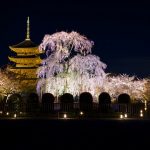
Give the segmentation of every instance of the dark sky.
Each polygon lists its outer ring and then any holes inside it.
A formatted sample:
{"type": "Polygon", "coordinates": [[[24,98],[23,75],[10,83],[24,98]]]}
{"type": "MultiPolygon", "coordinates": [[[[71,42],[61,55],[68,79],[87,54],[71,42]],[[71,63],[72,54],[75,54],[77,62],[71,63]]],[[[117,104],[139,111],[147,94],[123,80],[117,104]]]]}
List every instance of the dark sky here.
{"type": "Polygon", "coordinates": [[[27,16],[30,16],[31,28],[31,38],[34,43],[40,44],[45,34],[51,34],[57,31],[70,31],[74,30],[86,36],[95,42],[93,53],[99,56],[103,62],[105,62],[108,66],[105,72],[122,73],[126,73],[130,75],[136,75],[139,77],[146,77],[150,75],[150,9],[150,5],[148,2],[141,0],[140,2],[136,1],[123,1],[117,2],[112,0],[108,1],[97,1],[93,0],[89,1],[75,1],[71,0],[69,1],[57,0],[53,1],[49,0],[50,1],[41,0],[43,1],[24,0],[16,1],[18,0],[9,1],[5,0],[0,6],[0,65],[3,66],[9,62],[7,56],[12,54],[7,46],[17,44],[25,39],[26,26],[26,22],[27,16]]]}

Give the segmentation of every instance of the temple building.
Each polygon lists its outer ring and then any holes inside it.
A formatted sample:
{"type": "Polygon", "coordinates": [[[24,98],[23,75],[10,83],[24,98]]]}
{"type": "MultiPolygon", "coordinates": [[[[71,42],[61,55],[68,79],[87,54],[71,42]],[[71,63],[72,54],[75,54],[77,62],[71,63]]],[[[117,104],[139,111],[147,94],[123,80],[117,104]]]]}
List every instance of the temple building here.
{"type": "Polygon", "coordinates": [[[11,65],[9,68],[9,70],[20,75],[25,77],[27,79],[34,79],[38,78],[36,76],[37,67],[38,68],[41,62],[40,53],[37,45],[32,42],[30,38],[30,21],[28,16],[27,23],[27,28],[26,39],[22,42],[18,44],[10,46],[9,47],[14,53],[15,51],[15,56],[12,56],[8,57],[11,62],[13,62],[14,65],[11,65]]]}

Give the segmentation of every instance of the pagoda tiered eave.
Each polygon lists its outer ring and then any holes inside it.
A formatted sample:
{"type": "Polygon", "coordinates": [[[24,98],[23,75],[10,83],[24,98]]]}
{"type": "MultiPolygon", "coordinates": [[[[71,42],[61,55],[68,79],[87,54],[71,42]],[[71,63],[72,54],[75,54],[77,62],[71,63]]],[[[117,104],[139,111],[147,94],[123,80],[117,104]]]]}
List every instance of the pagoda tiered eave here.
{"type": "Polygon", "coordinates": [[[12,67],[8,69],[11,69],[9,70],[17,74],[23,76],[21,77],[25,76],[25,79],[37,79],[36,70],[37,72],[37,67],[12,67]]]}
{"type": "Polygon", "coordinates": [[[34,54],[38,54],[43,53],[39,51],[38,46],[36,47],[20,48],[16,48],[16,47],[9,46],[10,49],[18,54],[26,54],[30,55],[34,54]]]}
{"type": "Polygon", "coordinates": [[[38,56],[39,57],[32,58],[28,57],[30,58],[16,57],[8,57],[10,61],[15,62],[17,64],[40,64],[42,61],[40,57],[38,56]]]}

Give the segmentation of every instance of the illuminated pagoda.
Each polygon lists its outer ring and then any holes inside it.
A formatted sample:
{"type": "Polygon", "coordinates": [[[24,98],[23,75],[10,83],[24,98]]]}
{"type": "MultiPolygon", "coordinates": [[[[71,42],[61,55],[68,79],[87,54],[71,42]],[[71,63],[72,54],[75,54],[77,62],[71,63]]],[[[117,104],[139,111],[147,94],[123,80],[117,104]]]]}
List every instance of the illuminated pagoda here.
{"type": "Polygon", "coordinates": [[[26,39],[22,42],[18,44],[11,46],[8,47],[11,49],[14,53],[15,51],[16,56],[14,56],[8,57],[10,61],[14,63],[14,64],[15,65],[10,67],[10,71],[11,71],[25,77],[27,79],[34,79],[38,78],[36,76],[37,67],[38,68],[40,63],[41,63],[40,53],[37,45],[32,42],[30,38],[30,21],[28,16],[27,23],[27,28],[26,39]]]}

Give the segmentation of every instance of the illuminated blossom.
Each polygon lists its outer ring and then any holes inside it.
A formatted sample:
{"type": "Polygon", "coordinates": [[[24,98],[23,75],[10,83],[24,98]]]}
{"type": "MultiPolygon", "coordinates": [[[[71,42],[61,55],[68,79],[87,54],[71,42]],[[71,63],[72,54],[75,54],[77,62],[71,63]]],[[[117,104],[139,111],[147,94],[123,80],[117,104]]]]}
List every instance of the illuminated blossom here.
{"type": "Polygon", "coordinates": [[[10,95],[11,94],[18,93],[20,90],[20,84],[14,80],[14,76],[13,75],[8,73],[7,71],[1,70],[0,71],[0,79],[1,77],[0,84],[0,94],[6,96],[10,95]]]}
{"type": "Polygon", "coordinates": [[[47,57],[43,60],[42,65],[38,70],[37,74],[40,79],[39,80],[37,86],[37,91],[40,95],[43,93],[49,92],[53,94],[57,97],[62,94],[66,92],[73,94],[74,96],[78,95],[83,92],[90,92],[93,96],[95,102],[98,102],[98,97],[101,92],[108,92],[112,98],[112,100],[116,100],[119,94],[126,93],[130,95],[133,100],[141,99],[145,99],[145,93],[146,89],[145,85],[149,82],[145,79],[138,79],[134,76],[131,77],[127,75],[110,76],[109,74],[105,74],[104,70],[107,68],[106,64],[102,62],[98,56],[92,54],[91,50],[94,43],[83,36],[76,32],[69,32],[71,33],[63,32],[58,32],[51,35],[45,35],[43,40],[39,47],[41,51],[45,51],[47,57]]]}
{"type": "Polygon", "coordinates": [[[36,85],[35,81],[30,81],[30,82],[26,80],[20,79],[15,78],[18,77],[18,74],[16,74],[12,72],[8,71],[8,69],[4,69],[6,70],[0,70],[0,95],[8,97],[9,96],[12,94],[18,93],[22,94],[23,93],[31,92],[35,91],[35,85],[36,85]]]}
{"type": "Polygon", "coordinates": [[[69,33],[65,32],[61,31],[63,32],[58,32],[51,35],[45,35],[43,40],[39,47],[39,48],[41,51],[45,51],[46,55],[48,56],[52,53],[57,53],[56,57],[60,60],[62,60],[64,58],[69,56],[70,52],[74,49],[74,51],[79,52],[84,55],[91,53],[91,49],[94,44],[94,42],[89,40],[84,36],[80,35],[79,33],[75,32],[74,31],[69,33]]]}
{"type": "Polygon", "coordinates": [[[42,42],[39,47],[42,51],[44,50],[46,54],[47,58],[42,62],[42,67],[39,68],[38,73],[38,77],[42,78],[38,81],[37,89],[38,93],[45,92],[50,92],[54,94],[55,95],[60,95],[66,92],[72,93],[74,95],[78,95],[82,92],[86,91],[90,92],[94,95],[96,95],[95,88],[102,86],[105,75],[104,69],[106,68],[106,64],[102,62],[101,62],[99,57],[91,54],[91,49],[94,43],[86,38],[87,37],[83,36],[76,32],[69,32],[71,33],[63,32],[59,32],[51,35],[45,35],[45,36],[42,42]]]}
{"type": "Polygon", "coordinates": [[[115,76],[110,76],[108,75],[105,79],[104,84],[104,88],[103,86],[104,91],[108,92],[112,97],[112,98],[116,99],[119,95],[119,94],[124,93],[126,93],[130,95],[133,100],[144,99],[144,93],[146,89],[145,85],[147,82],[147,80],[145,79],[139,79],[134,76],[131,76],[131,77],[125,74],[121,75],[115,76]]]}

